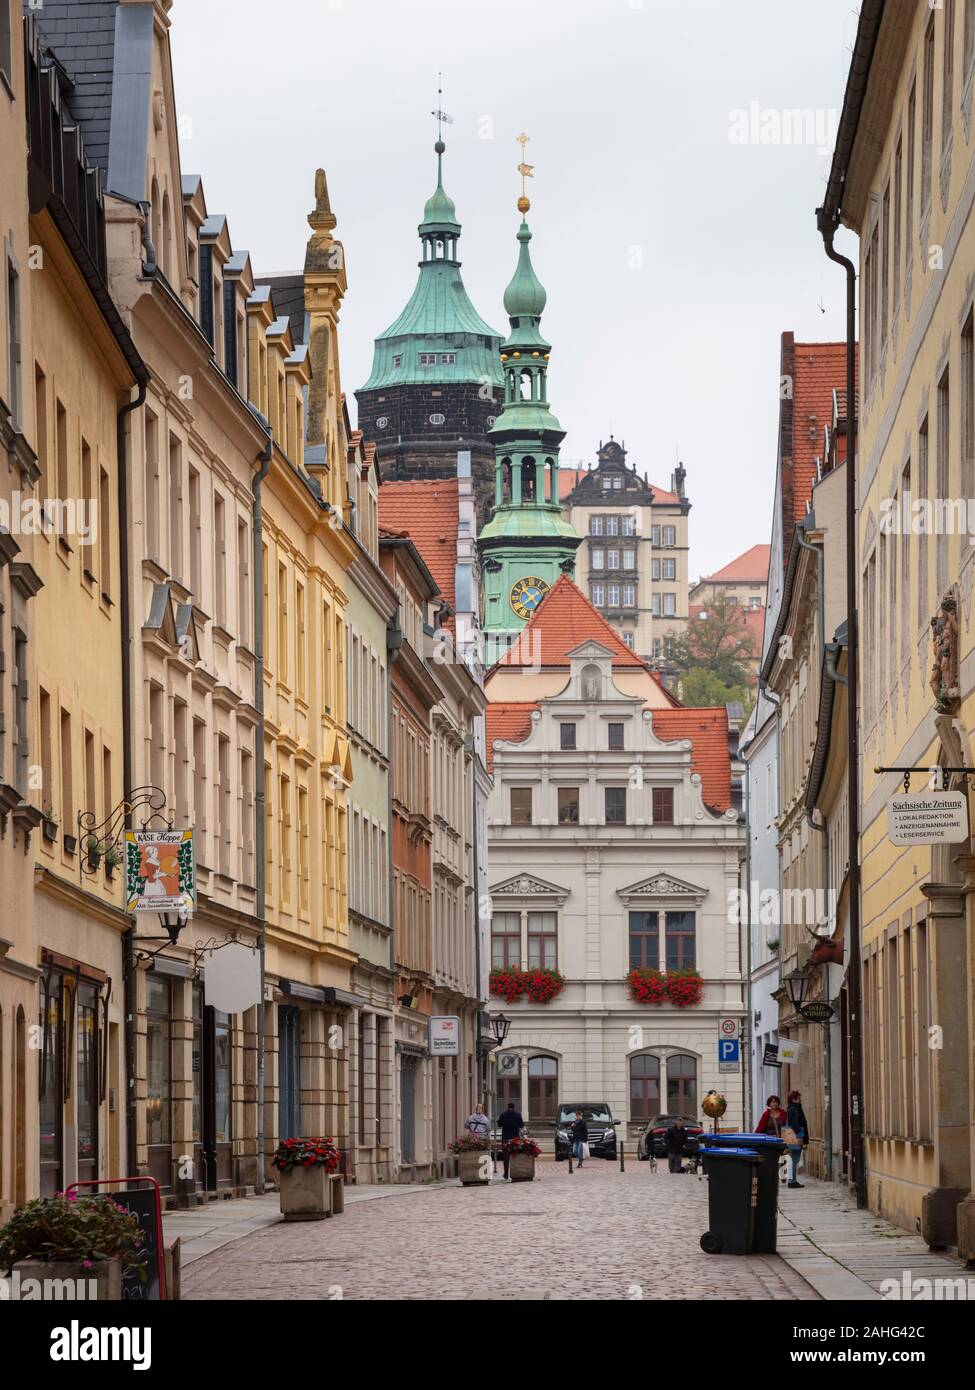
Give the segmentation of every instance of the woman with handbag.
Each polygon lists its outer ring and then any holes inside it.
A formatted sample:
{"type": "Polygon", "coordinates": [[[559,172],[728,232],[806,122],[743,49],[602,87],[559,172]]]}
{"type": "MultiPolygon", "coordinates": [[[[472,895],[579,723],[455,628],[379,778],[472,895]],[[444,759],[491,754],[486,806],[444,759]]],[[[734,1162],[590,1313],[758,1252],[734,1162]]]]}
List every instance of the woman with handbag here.
{"type": "Polygon", "coordinates": [[[589,1157],[588,1136],[588,1127],[583,1117],[583,1112],[578,1110],[571,1130],[572,1138],[572,1152],[578,1167],[582,1168],[585,1158],[589,1157]]]}
{"type": "Polygon", "coordinates": [[[787,1141],[791,1167],[791,1173],[788,1185],[791,1189],[805,1186],[798,1182],[798,1164],[803,1151],[809,1141],[808,1125],[801,1102],[801,1093],[794,1089],[788,1096],[787,1123],[782,1136],[787,1141]]]}

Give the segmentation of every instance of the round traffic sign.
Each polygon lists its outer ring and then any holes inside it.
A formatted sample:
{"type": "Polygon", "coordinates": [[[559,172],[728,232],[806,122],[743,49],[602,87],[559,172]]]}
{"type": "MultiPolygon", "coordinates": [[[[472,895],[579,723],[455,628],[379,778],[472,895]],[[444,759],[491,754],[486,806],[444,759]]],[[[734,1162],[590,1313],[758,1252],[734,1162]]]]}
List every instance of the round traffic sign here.
{"type": "Polygon", "coordinates": [[[736,1037],[738,1033],[738,1023],[737,1019],[731,1018],[724,1018],[720,1020],[719,1029],[722,1036],[728,1038],[736,1037]]]}

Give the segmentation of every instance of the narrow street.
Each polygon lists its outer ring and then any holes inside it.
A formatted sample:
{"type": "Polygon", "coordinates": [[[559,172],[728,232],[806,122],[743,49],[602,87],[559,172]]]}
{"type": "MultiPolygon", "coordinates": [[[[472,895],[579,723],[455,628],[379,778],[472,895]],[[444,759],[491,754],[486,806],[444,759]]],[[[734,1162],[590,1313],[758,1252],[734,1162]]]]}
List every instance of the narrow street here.
{"type": "Polygon", "coordinates": [[[707,1227],[707,1184],[692,1176],[679,1177],[635,1163],[622,1175],[613,1164],[595,1162],[570,1176],[564,1164],[541,1163],[535,1184],[494,1182],[487,1188],[464,1188],[455,1182],[427,1186],[348,1189],[345,1214],[325,1221],[286,1224],[277,1220],[277,1196],[223,1203],[166,1218],[167,1235],[181,1234],[185,1248],[182,1287],[183,1299],[610,1300],[655,1299],[709,1301],[880,1299],[876,1286],[883,1277],[900,1278],[903,1269],[957,1276],[958,1262],[928,1253],[919,1241],[868,1213],[858,1213],[826,1186],[811,1181],[801,1192],[781,1194],[778,1255],[708,1256],[699,1247],[699,1236],[707,1227]]]}
{"type": "Polygon", "coordinates": [[[277,1224],[194,1262],[183,1275],[183,1299],[500,1299],[797,1299],[816,1295],[778,1256],[711,1258],[699,1248],[699,1236],[707,1227],[707,1184],[691,1176],[681,1178],[637,1164],[622,1174],[610,1163],[594,1161],[570,1176],[566,1164],[540,1164],[536,1183],[493,1182],[488,1188],[465,1188],[455,1183],[415,1189],[404,1195],[350,1203],[342,1216],[319,1222],[277,1224]]]}

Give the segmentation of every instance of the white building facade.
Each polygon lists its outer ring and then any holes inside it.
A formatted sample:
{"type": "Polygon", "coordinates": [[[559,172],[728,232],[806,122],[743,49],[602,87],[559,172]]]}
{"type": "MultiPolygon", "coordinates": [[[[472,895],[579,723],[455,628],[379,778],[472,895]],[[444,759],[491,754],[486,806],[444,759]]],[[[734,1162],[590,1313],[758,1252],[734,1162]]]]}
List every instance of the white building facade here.
{"type": "Polygon", "coordinates": [[[714,1087],[728,1098],[727,1124],[744,1120],[742,1070],[719,1072],[719,1021],[729,1017],[744,1023],[743,974],[737,921],[730,910],[738,887],[745,831],[731,803],[725,711],[650,708],[632,673],[615,683],[613,652],[597,640],[586,640],[569,652],[563,689],[529,704],[488,707],[494,782],[490,809],[491,957],[493,970],[542,967],[558,971],[566,979],[561,993],[547,1003],[491,997],[490,1010],[510,1018],[510,1030],[496,1060],[495,1107],[514,1099],[535,1137],[547,1138],[559,1102],[608,1102],[620,1133],[632,1139],[655,1114],[675,1111],[701,1118],[701,1098],[714,1087]],[[701,1002],[682,1008],[633,1002],[626,977],[633,966],[696,969],[704,979],[701,1002]]]}

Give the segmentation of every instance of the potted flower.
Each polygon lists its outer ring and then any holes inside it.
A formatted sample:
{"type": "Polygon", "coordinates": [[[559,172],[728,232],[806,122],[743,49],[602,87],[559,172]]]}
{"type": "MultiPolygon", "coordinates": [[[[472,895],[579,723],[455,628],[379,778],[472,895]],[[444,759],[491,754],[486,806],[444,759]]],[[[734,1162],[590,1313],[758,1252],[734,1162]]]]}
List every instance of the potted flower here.
{"type": "Polygon", "coordinates": [[[146,1255],[138,1217],[107,1196],[78,1196],[75,1192],[31,1200],[19,1208],[0,1231],[0,1269],[18,1274],[23,1287],[25,1280],[52,1281],[52,1297],[63,1297],[65,1289],[75,1285],[75,1298],[91,1298],[91,1283],[95,1284],[94,1297],[101,1301],[119,1301],[122,1296],[122,1266],[139,1268],[141,1278],[146,1279],[146,1255]]]}
{"type": "Polygon", "coordinates": [[[89,834],[85,839],[84,846],[88,871],[95,872],[98,868],[103,851],[101,842],[97,836],[89,834]]]}
{"type": "Polygon", "coordinates": [[[630,970],[626,978],[631,999],[641,1004],[660,1005],[666,996],[666,979],[660,971],[651,967],[638,967],[630,970]]]}
{"type": "Polygon", "coordinates": [[[490,1180],[491,1162],[489,1137],[465,1133],[454,1139],[448,1146],[449,1151],[457,1156],[459,1175],[462,1185],[487,1185],[490,1180]]]}
{"type": "Polygon", "coordinates": [[[313,1220],[322,1219],[332,1214],[330,1177],[339,1167],[339,1152],[331,1138],[300,1138],[294,1137],[281,1141],[271,1162],[280,1174],[280,1207],[284,1221],[313,1220]]]}
{"type": "Polygon", "coordinates": [[[106,877],[111,880],[117,867],[118,868],[121,862],[121,853],[115,845],[108,843],[104,851],[104,865],[106,877]]]}
{"type": "Polygon", "coordinates": [[[565,989],[565,978],[558,970],[547,968],[536,968],[528,971],[525,987],[525,992],[530,1000],[535,1003],[549,1003],[565,989]]]}
{"type": "Polygon", "coordinates": [[[52,844],[56,841],[58,834],[58,822],[54,814],[52,805],[49,803],[42,808],[42,832],[45,840],[52,844]]]}
{"type": "Polygon", "coordinates": [[[703,993],[703,979],[697,971],[689,968],[674,970],[668,970],[666,980],[667,993],[672,1004],[677,1008],[683,1009],[700,1003],[703,993]]]}
{"type": "Polygon", "coordinates": [[[540,1155],[540,1148],[534,1139],[526,1136],[512,1138],[504,1147],[509,1156],[509,1176],[511,1182],[535,1180],[535,1161],[540,1155]]]}
{"type": "Polygon", "coordinates": [[[501,998],[509,1004],[514,1003],[524,993],[524,972],[516,968],[495,968],[490,972],[489,983],[490,993],[501,998]]]}

